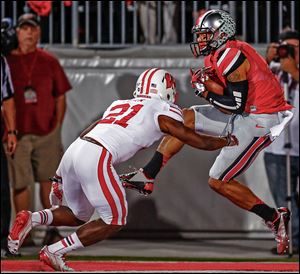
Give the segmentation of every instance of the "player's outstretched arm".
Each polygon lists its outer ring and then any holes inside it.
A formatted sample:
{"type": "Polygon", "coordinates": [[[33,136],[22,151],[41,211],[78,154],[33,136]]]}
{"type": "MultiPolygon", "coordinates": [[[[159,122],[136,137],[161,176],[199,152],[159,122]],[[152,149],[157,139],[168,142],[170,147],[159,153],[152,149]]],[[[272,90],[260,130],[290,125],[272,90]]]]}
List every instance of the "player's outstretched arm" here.
{"type": "Polygon", "coordinates": [[[161,115],[158,119],[161,131],[172,136],[189,145],[196,148],[210,151],[219,149],[225,146],[232,146],[238,144],[238,141],[234,136],[230,135],[223,137],[218,137],[202,134],[197,134],[191,129],[183,125],[184,124],[171,118],[163,115],[161,115]]]}

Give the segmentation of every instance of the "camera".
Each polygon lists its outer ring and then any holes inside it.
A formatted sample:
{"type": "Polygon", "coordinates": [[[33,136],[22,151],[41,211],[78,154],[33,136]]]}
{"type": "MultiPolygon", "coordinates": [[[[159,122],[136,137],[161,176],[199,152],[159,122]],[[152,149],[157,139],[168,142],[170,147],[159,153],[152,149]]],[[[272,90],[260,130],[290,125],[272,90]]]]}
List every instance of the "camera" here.
{"type": "Polygon", "coordinates": [[[5,56],[9,54],[12,50],[18,47],[18,41],[16,31],[14,27],[13,28],[12,20],[9,18],[3,18],[1,21],[1,54],[5,56]]]}
{"type": "Polygon", "coordinates": [[[295,58],[295,51],[294,46],[288,44],[283,42],[283,43],[280,44],[277,49],[277,55],[279,59],[286,58],[289,56],[292,56],[290,57],[295,58]]]}

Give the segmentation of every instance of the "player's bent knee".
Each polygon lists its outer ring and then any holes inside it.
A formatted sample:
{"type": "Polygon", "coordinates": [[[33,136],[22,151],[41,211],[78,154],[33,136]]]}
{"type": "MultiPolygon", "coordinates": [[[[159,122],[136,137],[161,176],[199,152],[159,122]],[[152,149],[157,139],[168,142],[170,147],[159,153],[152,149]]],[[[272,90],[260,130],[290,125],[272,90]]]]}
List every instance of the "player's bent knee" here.
{"type": "Polygon", "coordinates": [[[195,113],[193,109],[191,108],[184,108],[183,111],[184,125],[192,129],[196,128],[195,127],[195,113]]]}

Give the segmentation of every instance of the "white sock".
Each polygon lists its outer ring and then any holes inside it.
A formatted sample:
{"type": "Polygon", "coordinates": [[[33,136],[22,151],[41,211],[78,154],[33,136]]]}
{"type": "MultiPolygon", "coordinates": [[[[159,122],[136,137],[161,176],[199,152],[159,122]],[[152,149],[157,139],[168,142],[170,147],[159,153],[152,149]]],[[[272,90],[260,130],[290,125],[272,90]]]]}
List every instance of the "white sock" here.
{"type": "Polygon", "coordinates": [[[53,219],[53,215],[51,210],[50,209],[46,209],[36,212],[32,213],[32,226],[34,227],[38,225],[50,225],[52,223],[53,219]]]}
{"type": "Polygon", "coordinates": [[[62,255],[73,250],[75,250],[79,248],[82,248],[83,246],[76,233],[75,231],[74,233],[63,239],[49,246],[48,245],[48,249],[51,253],[60,254],[62,255]]]}

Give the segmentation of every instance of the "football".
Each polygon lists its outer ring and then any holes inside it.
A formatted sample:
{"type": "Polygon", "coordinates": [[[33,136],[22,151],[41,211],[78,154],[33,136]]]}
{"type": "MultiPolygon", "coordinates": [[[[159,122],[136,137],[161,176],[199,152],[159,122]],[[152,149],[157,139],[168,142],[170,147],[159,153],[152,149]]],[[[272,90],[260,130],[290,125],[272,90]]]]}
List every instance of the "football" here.
{"type": "Polygon", "coordinates": [[[224,87],[225,88],[222,82],[215,76],[210,75],[208,79],[204,82],[205,88],[209,91],[213,92],[220,95],[223,95],[224,91],[224,87]]]}

